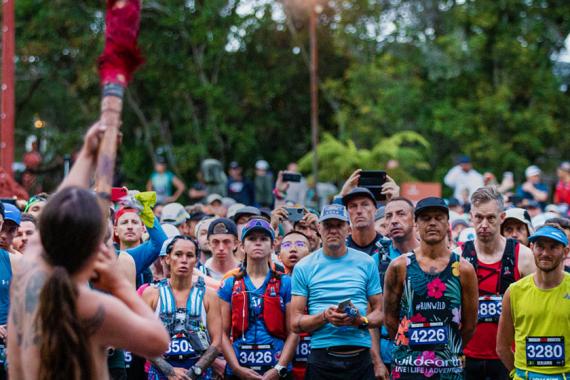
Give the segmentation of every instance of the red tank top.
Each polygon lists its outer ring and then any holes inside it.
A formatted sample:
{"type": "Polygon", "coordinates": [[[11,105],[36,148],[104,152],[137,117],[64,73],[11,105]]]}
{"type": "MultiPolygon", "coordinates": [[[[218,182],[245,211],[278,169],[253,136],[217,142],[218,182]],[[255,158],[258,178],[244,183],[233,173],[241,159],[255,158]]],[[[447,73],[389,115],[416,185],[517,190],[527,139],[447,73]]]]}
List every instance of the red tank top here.
{"type": "MultiPolygon", "coordinates": [[[[475,333],[464,350],[466,357],[477,359],[494,360],[499,360],[496,350],[496,340],[498,332],[498,323],[479,322],[476,327],[475,333]]],[[[499,278],[501,271],[502,259],[492,264],[487,264],[478,260],[477,276],[478,280],[479,296],[494,294],[498,294],[500,290],[500,283],[499,278]]],[[[517,243],[515,246],[515,260],[514,277],[516,281],[521,278],[518,268],[518,258],[520,245],[517,243]]]]}

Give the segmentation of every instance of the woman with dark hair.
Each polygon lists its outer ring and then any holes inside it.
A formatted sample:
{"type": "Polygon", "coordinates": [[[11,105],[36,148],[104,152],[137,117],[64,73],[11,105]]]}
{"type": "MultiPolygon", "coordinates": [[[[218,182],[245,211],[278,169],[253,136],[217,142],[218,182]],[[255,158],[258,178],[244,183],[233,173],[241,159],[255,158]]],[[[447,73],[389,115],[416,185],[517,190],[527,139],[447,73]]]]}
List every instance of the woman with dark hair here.
{"type": "Polygon", "coordinates": [[[298,339],[298,335],[288,332],[291,294],[291,281],[289,276],[273,271],[268,262],[273,251],[274,239],[274,231],[269,223],[262,219],[251,219],[242,230],[241,245],[246,255],[240,271],[224,280],[218,292],[223,324],[222,348],[227,362],[226,374],[228,379],[268,379],[292,378],[290,363],[294,355],[298,339]]]}
{"type": "Polygon", "coordinates": [[[152,366],[149,372],[149,380],[165,380],[173,377],[180,378],[190,377],[204,379],[212,379],[212,372],[209,368],[219,353],[218,349],[221,345],[221,321],[219,309],[219,302],[214,291],[206,287],[203,277],[192,275],[197,271],[196,267],[199,251],[197,242],[190,237],[178,235],[165,242],[165,263],[169,270],[170,276],[156,285],[147,287],[144,291],[142,296],[144,300],[159,317],[171,336],[171,342],[169,348],[159,357],[151,359],[152,366]]]}
{"type": "Polygon", "coordinates": [[[117,259],[111,247],[104,244],[110,234],[98,199],[87,188],[95,166],[97,151],[104,128],[96,124],[88,132],[78,159],[60,189],[48,202],[40,215],[39,226],[40,234],[32,237],[25,257],[20,260],[12,283],[8,336],[9,375],[11,379],[105,379],[109,377],[106,364],[108,347],[124,348],[141,355],[155,356],[164,351],[168,345],[168,336],[161,323],[138,296],[132,286],[117,269],[117,259]],[[92,289],[88,282],[98,289],[107,293],[92,289]]]}

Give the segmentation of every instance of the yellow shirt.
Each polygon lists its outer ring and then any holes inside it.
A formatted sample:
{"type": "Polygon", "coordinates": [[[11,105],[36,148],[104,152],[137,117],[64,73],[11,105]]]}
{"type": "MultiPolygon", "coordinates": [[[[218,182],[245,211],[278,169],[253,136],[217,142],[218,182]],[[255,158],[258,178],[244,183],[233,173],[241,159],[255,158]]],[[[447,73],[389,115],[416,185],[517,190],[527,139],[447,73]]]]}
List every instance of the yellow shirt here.
{"type": "Polygon", "coordinates": [[[570,274],[566,273],[563,281],[555,288],[544,290],[537,287],[534,280],[534,275],[529,275],[510,286],[510,296],[511,310],[515,331],[515,367],[520,370],[544,374],[557,374],[570,372],[570,274]]]}

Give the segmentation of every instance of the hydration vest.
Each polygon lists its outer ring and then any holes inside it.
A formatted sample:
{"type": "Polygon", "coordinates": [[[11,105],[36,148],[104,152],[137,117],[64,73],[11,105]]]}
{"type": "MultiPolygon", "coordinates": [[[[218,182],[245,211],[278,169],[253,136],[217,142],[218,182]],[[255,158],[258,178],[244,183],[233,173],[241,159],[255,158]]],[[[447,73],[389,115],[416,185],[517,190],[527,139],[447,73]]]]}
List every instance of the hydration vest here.
{"type": "Polygon", "coordinates": [[[376,246],[375,253],[378,253],[378,269],[380,277],[381,285],[384,286],[384,280],[385,274],[391,261],[390,254],[390,249],[392,245],[391,239],[383,238],[376,241],[376,246]]]}
{"type": "MultiPolygon", "coordinates": [[[[509,285],[517,281],[515,277],[516,259],[516,253],[519,249],[519,243],[513,239],[507,239],[505,249],[501,261],[501,271],[499,279],[499,294],[503,295],[506,291],[509,285]]],[[[472,240],[465,242],[462,253],[462,257],[472,264],[477,274],[479,264],[475,248],[474,241],[472,240]]]]}
{"type": "MultiPolygon", "coordinates": [[[[280,339],[285,340],[287,336],[284,313],[281,308],[281,301],[280,292],[281,282],[280,275],[271,270],[271,277],[265,289],[261,305],[262,311],[260,315],[270,335],[272,335],[280,339]]],[[[232,290],[231,303],[231,334],[234,340],[245,334],[249,327],[249,297],[243,277],[239,279],[234,276],[234,282],[232,290]]]]}
{"type": "Polygon", "coordinates": [[[198,280],[191,290],[187,300],[186,308],[177,308],[175,298],[168,281],[161,281],[157,285],[159,292],[159,300],[160,304],[159,317],[167,329],[171,339],[170,347],[164,355],[167,358],[182,359],[186,357],[190,357],[199,356],[207,350],[211,342],[206,328],[205,317],[202,312],[203,306],[203,300],[205,293],[205,284],[203,278],[199,276],[198,280]]]}

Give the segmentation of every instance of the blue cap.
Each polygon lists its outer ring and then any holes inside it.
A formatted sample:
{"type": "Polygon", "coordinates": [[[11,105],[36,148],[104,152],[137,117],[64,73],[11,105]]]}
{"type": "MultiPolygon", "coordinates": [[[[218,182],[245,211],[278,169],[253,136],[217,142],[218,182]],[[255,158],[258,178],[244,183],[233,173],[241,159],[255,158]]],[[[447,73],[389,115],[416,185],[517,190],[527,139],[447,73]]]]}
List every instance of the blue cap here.
{"type": "Polygon", "coordinates": [[[568,239],[565,233],[559,229],[555,227],[549,226],[544,226],[538,230],[532,235],[528,238],[529,242],[534,242],[542,237],[550,239],[555,241],[565,246],[569,245],[568,244],[568,239]]]}
{"type": "Polygon", "coordinates": [[[335,204],[330,204],[332,205],[325,206],[322,211],[319,219],[319,223],[332,219],[340,220],[349,223],[349,218],[348,213],[345,207],[341,205],[335,204]]]}
{"type": "Polygon", "coordinates": [[[248,235],[255,231],[259,231],[263,232],[268,235],[273,242],[275,238],[275,233],[273,229],[269,223],[265,219],[257,218],[253,218],[248,221],[242,230],[241,241],[243,242],[248,235]]]}
{"type": "Polygon", "coordinates": [[[13,222],[19,226],[21,221],[21,213],[19,209],[14,205],[9,203],[3,203],[4,209],[4,221],[9,220],[13,222]]]}
{"type": "Polygon", "coordinates": [[[471,160],[469,156],[465,155],[461,155],[460,157],[459,155],[458,162],[460,164],[464,164],[471,163],[471,160]]]}

